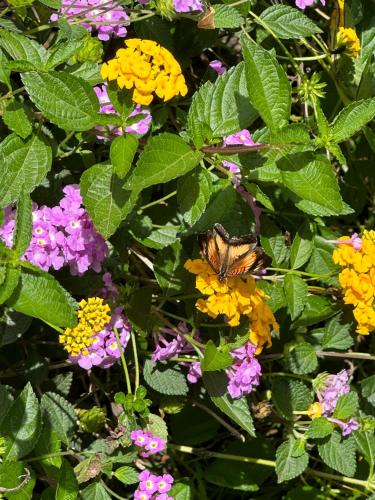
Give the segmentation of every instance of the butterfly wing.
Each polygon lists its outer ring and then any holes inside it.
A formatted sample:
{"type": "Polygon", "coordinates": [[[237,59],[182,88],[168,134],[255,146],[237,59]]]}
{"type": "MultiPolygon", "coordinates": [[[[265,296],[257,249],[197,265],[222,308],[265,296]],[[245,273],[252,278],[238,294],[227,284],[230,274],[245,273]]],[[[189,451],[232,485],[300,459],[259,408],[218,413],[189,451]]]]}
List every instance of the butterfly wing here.
{"type": "Polygon", "coordinates": [[[229,239],[224,229],[220,224],[215,224],[214,228],[208,231],[206,235],[202,235],[200,239],[201,251],[215,273],[221,276],[226,266],[229,245],[227,240],[229,239]]]}
{"type": "Polygon", "coordinates": [[[264,252],[259,246],[255,248],[249,248],[248,252],[238,256],[230,261],[228,258],[228,267],[226,275],[228,277],[232,277],[244,275],[257,272],[264,268],[269,266],[272,260],[264,252]]]}

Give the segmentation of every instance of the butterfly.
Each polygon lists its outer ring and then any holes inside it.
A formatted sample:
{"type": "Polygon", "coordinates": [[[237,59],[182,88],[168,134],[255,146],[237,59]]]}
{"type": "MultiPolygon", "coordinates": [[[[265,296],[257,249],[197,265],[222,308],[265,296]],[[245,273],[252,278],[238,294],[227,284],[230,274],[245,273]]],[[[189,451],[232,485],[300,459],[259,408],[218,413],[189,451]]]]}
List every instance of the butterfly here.
{"type": "Polygon", "coordinates": [[[213,270],[218,276],[219,280],[223,281],[227,278],[245,275],[258,272],[262,269],[270,265],[272,259],[266,255],[262,248],[257,246],[257,240],[256,236],[250,235],[246,235],[239,237],[230,237],[222,225],[217,223],[214,227],[205,234],[200,236],[200,240],[201,252],[213,270]]]}

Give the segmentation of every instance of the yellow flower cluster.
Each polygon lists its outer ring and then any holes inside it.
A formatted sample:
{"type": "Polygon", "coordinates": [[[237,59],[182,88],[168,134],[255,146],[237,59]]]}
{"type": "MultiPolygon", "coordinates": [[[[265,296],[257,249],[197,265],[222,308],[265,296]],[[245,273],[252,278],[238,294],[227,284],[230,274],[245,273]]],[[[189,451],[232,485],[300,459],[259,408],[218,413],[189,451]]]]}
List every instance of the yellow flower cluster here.
{"type": "Polygon", "coordinates": [[[307,414],[311,420],[312,419],[313,419],[321,417],[323,409],[322,410],[322,405],[320,402],[316,402],[312,404],[308,407],[307,414]]]}
{"type": "Polygon", "coordinates": [[[360,53],[361,47],[360,41],[356,33],[355,29],[351,28],[346,28],[341,26],[337,32],[336,41],[338,47],[345,47],[345,53],[354,58],[358,57],[360,53]]]}
{"type": "MultiPolygon", "coordinates": [[[[375,329],[375,311],[373,306],[375,298],[375,231],[368,231],[364,230],[362,237],[362,245],[360,250],[354,249],[352,245],[346,244],[341,244],[333,253],[333,260],[343,268],[339,275],[339,282],[344,291],[344,303],[354,305],[354,316],[358,324],[357,333],[364,335],[368,334],[375,329]]],[[[350,239],[349,237],[343,237],[338,241],[346,241],[350,239]]]]}
{"type": "Polygon", "coordinates": [[[257,346],[257,355],[262,349],[264,344],[271,345],[271,330],[279,331],[279,326],[270,308],[263,302],[267,297],[262,290],[256,287],[255,280],[251,275],[243,279],[238,277],[234,278],[229,278],[223,282],[219,281],[217,274],[213,271],[207,262],[200,259],[189,260],[185,264],[185,268],[190,272],[197,275],[196,280],[196,288],[207,297],[198,299],[196,303],[196,308],[202,312],[214,318],[223,313],[227,318],[228,325],[233,327],[239,325],[241,315],[247,316],[250,321],[249,339],[257,346]]]}
{"type": "Polygon", "coordinates": [[[152,40],[130,39],[125,41],[126,48],[119,49],[116,53],[116,57],[103,64],[101,71],[101,76],[109,81],[116,80],[119,88],[134,89],[132,96],[133,101],[139,104],[148,105],[153,101],[154,94],[165,101],[167,101],[179,94],[183,96],[187,95],[187,88],[184,77],[181,72],[181,68],[179,64],[169,51],[152,40]]]}
{"type": "Polygon", "coordinates": [[[73,328],[67,328],[59,337],[59,342],[63,344],[65,349],[72,356],[85,355],[89,354],[87,349],[92,343],[94,334],[102,330],[106,324],[111,320],[109,304],[104,304],[103,299],[98,297],[92,297],[87,300],[83,300],[79,303],[80,309],[78,312],[78,324],[73,328]]]}

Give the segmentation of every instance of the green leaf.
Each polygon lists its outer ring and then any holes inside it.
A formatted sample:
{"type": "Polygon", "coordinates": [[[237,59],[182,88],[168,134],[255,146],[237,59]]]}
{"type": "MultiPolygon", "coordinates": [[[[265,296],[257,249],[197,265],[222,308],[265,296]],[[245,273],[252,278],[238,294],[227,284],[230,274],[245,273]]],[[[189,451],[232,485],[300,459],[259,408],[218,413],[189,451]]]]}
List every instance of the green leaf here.
{"type": "Polygon", "coordinates": [[[46,69],[50,70],[59,65],[63,63],[68,61],[77,51],[83,47],[84,41],[83,39],[75,39],[77,40],[61,41],[54,45],[53,48],[48,51],[48,58],[46,62],[46,69]]]}
{"type": "Polygon", "coordinates": [[[9,500],[31,500],[34,498],[33,491],[36,481],[35,473],[34,472],[29,465],[18,461],[6,461],[0,464],[0,484],[2,488],[9,489],[15,488],[17,490],[12,493],[5,493],[3,497],[9,500]],[[23,482],[28,470],[30,474],[28,481],[24,483],[22,487],[18,489],[23,482]]]}
{"type": "Polygon", "coordinates": [[[52,164],[52,154],[50,146],[38,135],[33,135],[27,140],[23,140],[15,134],[11,134],[4,139],[0,145],[0,162],[2,166],[0,176],[0,207],[5,207],[17,200],[21,192],[29,193],[44,179],[52,164]]]}
{"type": "Polygon", "coordinates": [[[136,203],[138,195],[138,191],[127,191],[121,187],[121,182],[115,173],[112,165],[98,164],[89,168],[82,174],[80,184],[81,193],[86,208],[97,230],[107,239],[115,232],[120,224],[132,210],[136,203]]]}
{"type": "Polygon", "coordinates": [[[93,128],[96,124],[96,116],[99,110],[99,104],[96,96],[90,84],[80,78],[67,73],[51,71],[47,73],[27,72],[22,75],[22,80],[31,100],[42,113],[54,124],[66,130],[79,131],[84,131],[93,128]]]}
{"type": "Polygon", "coordinates": [[[198,220],[204,212],[209,201],[211,194],[212,179],[210,173],[204,168],[198,166],[194,171],[186,175],[178,180],[177,189],[177,199],[181,213],[186,223],[191,226],[198,220]]]}
{"type": "Polygon", "coordinates": [[[181,176],[190,171],[197,166],[202,155],[198,152],[192,150],[188,144],[179,136],[171,133],[163,133],[150,139],[145,147],[138,160],[136,167],[131,173],[129,178],[125,184],[126,188],[140,190],[155,184],[164,183],[181,176]]]}
{"type": "Polygon", "coordinates": [[[12,307],[17,311],[42,320],[46,322],[65,327],[71,327],[75,325],[77,321],[76,310],[76,302],[72,297],[59,283],[53,276],[45,272],[41,271],[37,274],[28,270],[23,270],[21,274],[21,279],[12,296],[8,299],[7,304],[12,307]]]}
{"type": "Polygon", "coordinates": [[[2,304],[10,298],[15,290],[20,280],[21,272],[20,268],[16,268],[8,266],[6,266],[5,271],[5,278],[3,282],[0,287],[0,304],[2,304]]]}
{"type": "Polygon", "coordinates": [[[78,483],[73,469],[69,462],[65,459],[63,459],[61,468],[56,489],[55,500],[75,500],[78,496],[78,483]]]}
{"type": "Polygon", "coordinates": [[[41,423],[41,419],[38,401],[30,383],[28,383],[10,408],[0,426],[0,435],[6,438],[6,450],[3,456],[6,460],[16,460],[25,456],[32,451],[38,439],[41,423]]]}
{"type": "Polygon", "coordinates": [[[299,10],[295,8],[284,5],[275,5],[264,10],[260,16],[260,18],[277,36],[283,39],[301,38],[311,36],[322,31],[319,27],[299,10]]]}
{"type": "Polygon", "coordinates": [[[185,375],[182,373],[177,365],[173,366],[169,364],[167,366],[163,363],[155,363],[147,359],[144,366],[143,374],[145,381],[151,388],[160,393],[168,395],[186,395],[189,389],[186,380],[185,375]]]}
{"type": "Polygon", "coordinates": [[[203,360],[201,362],[201,367],[202,371],[217,371],[222,369],[227,368],[232,365],[233,359],[231,355],[227,352],[222,352],[217,348],[212,340],[209,340],[206,347],[203,360]]]}
{"type": "Polygon", "coordinates": [[[311,390],[302,382],[297,380],[279,377],[281,378],[275,378],[272,384],[272,398],[278,411],[281,415],[289,420],[294,419],[293,411],[304,411],[312,404],[313,398],[311,390]]]}
{"type": "Polygon", "coordinates": [[[318,366],[318,362],[316,353],[313,347],[308,343],[303,341],[296,344],[294,346],[290,347],[285,356],[285,361],[288,367],[293,373],[300,374],[305,374],[313,372],[318,366]]]}
{"type": "Polygon", "coordinates": [[[156,435],[160,437],[166,441],[168,441],[168,435],[169,437],[168,428],[166,422],[160,416],[150,413],[147,418],[148,420],[147,426],[147,430],[151,432],[154,435],[156,435]]]}
{"type": "Polygon", "coordinates": [[[298,197],[295,203],[298,208],[310,214],[318,216],[340,215],[351,213],[353,210],[342,200],[339,189],[338,183],[329,161],[324,155],[313,155],[309,153],[297,153],[295,154],[286,156],[277,161],[278,166],[281,171],[282,180],[285,187],[289,189],[298,197]],[[314,185],[314,189],[310,188],[314,185]]]}
{"type": "Polygon", "coordinates": [[[292,269],[298,269],[302,267],[309,259],[311,255],[314,245],[313,239],[314,233],[314,226],[310,222],[306,221],[298,230],[292,243],[290,251],[290,261],[292,269]]]}
{"type": "Polygon", "coordinates": [[[217,78],[214,84],[207,82],[194,94],[188,115],[188,132],[191,136],[196,147],[199,148],[205,143],[208,138],[222,137],[238,131],[251,125],[258,116],[257,111],[250,104],[248,95],[244,63],[241,63],[236,66],[217,78]]]}
{"type": "Polygon", "coordinates": [[[240,27],[244,20],[243,18],[236,9],[228,5],[219,4],[215,4],[214,11],[214,24],[215,28],[227,28],[227,29],[240,27]]]}
{"type": "Polygon", "coordinates": [[[175,482],[172,488],[168,493],[174,500],[191,500],[192,498],[192,494],[190,485],[181,482],[177,482],[176,484],[175,482]]]}
{"type": "Polygon", "coordinates": [[[334,425],[325,417],[320,417],[312,420],[307,431],[308,438],[317,439],[324,438],[331,434],[334,429],[334,425]]]}
{"type": "Polygon", "coordinates": [[[13,397],[8,390],[4,385],[0,385],[0,425],[13,403],[13,397]]]}
{"type": "Polygon", "coordinates": [[[353,477],[355,473],[356,469],[355,441],[353,436],[350,436],[342,438],[340,433],[336,430],[329,436],[331,437],[325,439],[318,447],[319,454],[326,465],[346,476],[353,477]]]}
{"type": "Polygon", "coordinates": [[[311,295],[308,296],[306,305],[304,310],[300,317],[294,322],[294,327],[309,326],[320,322],[333,316],[337,313],[337,307],[331,300],[326,297],[311,295]]]}
{"type": "MultiPolygon", "coordinates": [[[[260,490],[262,485],[273,472],[272,468],[258,464],[252,464],[249,467],[249,463],[217,458],[210,461],[209,465],[205,467],[205,480],[222,488],[230,488],[234,490],[245,492],[256,492],[260,490]]],[[[269,441],[265,438],[253,438],[243,443],[233,440],[225,445],[224,454],[248,457],[254,457],[271,460],[274,458],[275,452],[269,441]]],[[[236,497],[241,498],[242,494],[238,493],[236,497]]],[[[245,496],[242,498],[252,498],[252,496],[245,496]]],[[[231,496],[235,497],[234,492],[232,492],[231,496]]]]}
{"type": "Polygon", "coordinates": [[[346,420],[355,415],[358,409],[359,402],[357,393],[353,391],[342,395],[338,398],[334,412],[332,417],[342,420],[346,420]]]}
{"type": "Polygon", "coordinates": [[[160,250],[157,254],[154,261],[154,273],[160,287],[162,288],[164,296],[170,296],[174,292],[179,291],[184,288],[184,286],[189,278],[189,273],[184,268],[184,264],[188,257],[185,253],[180,242],[176,241],[175,243],[160,250]]]}
{"type": "Polygon", "coordinates": [[[112,500],[112,498],[106,491],[103,485],[99,482],[96,482],[91,484],[83,490],[81,492],[82,500],[112,500]]]}
{"type": "Polygon", "coordinates": [[[255,430],[252,417],[250,412],[248,403],[245,397],[238,399],[232,400],[226,393],[228,381],[226,374],[223,372],[204,372],[203,377],[203,381],[213,403],[226,415],[234,422],[238,424],[243,429],[251,436],[255,436],[255,430]]]}
{"type": "Polygon", "coordinates": [[[17,204],[16,219],[16,223],[15,227],[14,238],[13,250],[17,253],[18,257],[21,257],[27,249],[29,245],[31,239],[32,233],[32,202],[29,195],[22,193],[19,199],[17,204]]]}
{"type": "Polygon", "coordinates": [[[284,279],[284,287],[285,295],[288,307],[290,314],[292,320],[296,319],[302,312],[307,301],[308,291],[308,285],[303,279],[296,275],[291,274],[287,274],[284,279]]]}
{"type": "Polygon", "coordinates": [[[370,98],[365,100],[355,101],[344,108],[336,117],[329,128],[329,140],[336,142],[342,142],[350,137],[375,117],[375,98],[370,98]]]}
{"type": "Polygon", "coordinates": [[[4,29],[0,29],[0,45],[15,61],[22,60],[28,61],[28,62],[33,64],[37,69],[43,69],[47,54],[46,49],[40,45],[34,40],[30,39],[25,36],[15,32],[11,32],[4,29]]]}
{"type": "Polygon", "coordinates": [[[330,283],[332,279],[329,275],[334,275],[338,273],[338,267],[333,261],[332,257],[332,253],[325,248],[321,248],[315,247],[312,252],[310,260],[306,269],[307,272],[312,274],[327,275],[327,276],[321,280],[330,283]]]}
{"type": "Polygon", "coordinates": [[[32,322],[32,318],[28,316],[22,314],[15,311],[10,308],[6,308],[3,313],[2,320],[0,324],[0,347],[6,345],[13,343],[20,339],[24,333],[28,330],[32,322]]]}
{"type": "Polygon", "coordinates": [[[4,112],[2,117],[4,122],[10,130],[14,131],[15,133],[23,139],[25,139],[31,134],[32,130],[32,123],[29,111],[25,104],[17,100],[9,102],[4,112]]]}
{"type": "Polygon", "coordinates": [[[135,484],[139,482],[138,476],[139,474],[138,470],[133,467],[129,466],[123,466],[114,471],[113,476],[115,477],[123,483],[127,485],[135,484]]]}
{"type": "Polygon", "coordinates": [[[110,151],[110,158],[113,168],[113,173],[123,180],[130,169],[138,146],[138,140],[135,136],[131,134],[127,134],[126,136],[120,136],[115,139],[111,144],[110,151]]]}
{"type": "Polygon", "coordinates": [[[361,392],[362,396],[368,400],[369,402],[375,406],[375,375],[366,378],[361,381],[360,380],[361,392]]]}
{"type": "Polygon", "coordinates": [[[295,444],[295,439],[291,437],[280,445],[276,451],[276,471],[278,482],[279,483],[293,479],[303,473],[308,464],[309,455],[305,452],[298,456],[293,456],[293,452],[295,444]]]}
{"type": "Polygon", "coordinates": [[[246,76],[249,98],[251,103],[257,110],[268,127],[272,129],[279,129],[288,123],[291,107],[291,91],[290,84],[282,67],[271,53],[261,47],[243,38],[242,41],[246,76]]]}
{"type": "Polygon", "coordinates": [[[59,477],[59,471],[62,461],[62,456],[58,454],[61,450],[61,440],[57,438],[57,433],[52,428],[52,427],[48,421],[44,421],[39,438],[34,449],[34,454],[39,457],[45,455],[47,456],[38,460],[39,463],[47,475],[55,481],[57,481],[59,477]]]}
{"type": "Polygon", "coordinates": [[[277,266],[283,266],[287,261],[289,256],[289,252],[285,242],[285,237],[281,231],[270,219],[264,218],[263,220],[264,224],[262,224],[262,231],[260,237],[261,244],[266,254],[272,258],[272,265],[277,266]]]}
{"type": "Polygon", "coordinates": [[[41,407],[43,412],[43,416],[47,419],[59,438],[64,444],[69,445],[71,438],[73,437],[76,426],[76,422],[77,418],[75,414],[74,408],[64,397],[52,392],[47,392],[43,394],[41,401],[41,407]]]}
{"type": "Polygon", "coordinates": [[[365,458],[372,469],[375,464],[375,437],[373,432],[366,431],[360,430],[362,431],[357,431],[353,432],[354,437],[359,451],[365,458]]]}
{"type": "Polygon", "coordinates": [[[78,482],[80,484],[96,477],[101,473],[103,469],[103,465],[101,457],[102,455],[98,453],[91,455],[77,464],[74,469],[75,474],[78,482]]]}
{"type": "Polygon", "coordinates": [[[194,234],[205,231],[212,227],[215,223],[224,219],[226,215],[234,209],[237,197],[236,193],[232,185],[225,181],[220,184],[220,189],[212,194],[206,209],[196,223],[187,231],[187,235],[194,234]]]}
{"type": "Polygon", "coordinates": [[[346,350],[354,344],[354,340],[350,332],[351,330],[351,323],[344,323],[340,321],[341,317],[339,316],[335,316],[325,325],[324,330],[324,335],[322,341],[322,349],[331,349],[346,350]]]}

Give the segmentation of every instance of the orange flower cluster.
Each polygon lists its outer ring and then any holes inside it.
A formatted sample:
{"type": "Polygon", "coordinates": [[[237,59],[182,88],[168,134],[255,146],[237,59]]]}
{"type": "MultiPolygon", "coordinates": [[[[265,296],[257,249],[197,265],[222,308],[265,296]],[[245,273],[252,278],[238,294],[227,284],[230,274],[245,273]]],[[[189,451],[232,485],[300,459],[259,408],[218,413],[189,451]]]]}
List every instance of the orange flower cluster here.
{"type": "MultiPolygon", "coordinates": [[[[362,243],[361,248],[356,250],[351,244],[341,244],[333,253],[333,260],[343,268],[339,275],[339,282],[344,291],[344,303],[354,305],[354,316],[358,324],[356,331],[360,334],[366,335],[375,330],[375,312],[374,308],[375,290],[375,231],[368,231],[364,230],[362,237],[362,243]]],[[[349,241],[350,237],[342,237],[339,241],[344,242],[349,241]]]]}
{"type": "Polygon", "coordinates": [[[167,101],[179,94],[183,96],[187,95],[187,88],[184,77],[181,72],[181,68],[179,64],[169,51],[152,40],[130,39],[125,41],[126,48],[119,49],[116,53],[116,57],[103,64],[101,71],[101,76],[109,81],[116,80],[119,88],[134,89],[132,96],[133,101],[139,104],[148,105],[153,101],[154,94],[165,101],[167,101]]]}
{"type": "Polygon", "coordinates": [[[220,313],[225,315],[227,319],[228,325],[233,327],[239,325],[241,315],[246,315],[250,321],[249,339],[253,344],[257,345],[257,355],[262,349],[264,344],[271,345],[271,331],[279,331],[279,326],[270,308],[263,302],[267,297],[262,290],[256,287],[255,280],[252,276],[248,276],[244,279],[238,277],[234,278],[229,278],[223,282],[219,281],[217,274],[213,271],[207,262],[200,259],[189,260],[185,264],[185,268],[190,272],[197,275],[196,280],[196,288],[207,297],[198,299],[195,308],[215,319],[220,313]]]}

